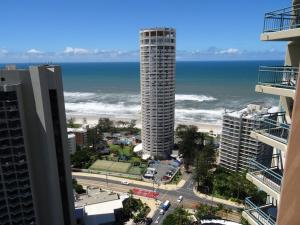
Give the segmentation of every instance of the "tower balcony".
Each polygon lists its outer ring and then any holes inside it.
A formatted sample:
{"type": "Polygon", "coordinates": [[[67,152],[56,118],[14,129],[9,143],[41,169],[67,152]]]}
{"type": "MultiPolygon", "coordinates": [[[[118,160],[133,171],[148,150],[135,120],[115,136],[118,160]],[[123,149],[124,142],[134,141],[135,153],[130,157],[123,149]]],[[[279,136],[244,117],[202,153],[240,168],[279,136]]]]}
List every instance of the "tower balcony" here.
{"type": "Polygon", "coordinates": [[[280,198],[281,184],[283,174],[282,167],[281,157],[280,154],[277,154],[272,156],[271,160],[260,160],[260,162],[257,161],[259,160],[251,159],[249,161],[249,171],[246,176],[247,179],[254,184],[261,190],[262,190],[279,201],[280,198]]]}
{"type": "Polygon", "coordinates": [[[246,198],[245,201],[245,209],[242,214],[243,217],[252,225],[275,225],[276,223],[277,211],[277,207],[272,203],[268,203],[261,205],[257,204],[250,198],[246,198]]]}
{"type": "Polygon", "coordinates": [[[264,41],[292,41],[300,37],[300,4],[296,4],[291,7],[286,8],[266,13],[264,19],[264,25],[263,32],[261,35],[261,40],[264,41]]]}
{"type": "Polygon", "coordinates": [[[298,67],[291,67],[287,66],[279,67],[274,67],[262,66],[259,68],[258,83],[255,88],[256,93],[257,92],[269,94],[294,98],[295,94],[295,91],[297,83],[298,73],[299,72],[298,67]]]}
{"type": "Polygon", "coordinates": [[[286,151],[287,150],[287,146],[290,129],[290,125],[285,122],[285,113],[277,113],[273,114],[265,115],[260,116],[257,120],[260,125],[260,126],[252,131],[251,130],[250,136],[254,139],[273,147],[277,149],[282,151],[286,151]]]}

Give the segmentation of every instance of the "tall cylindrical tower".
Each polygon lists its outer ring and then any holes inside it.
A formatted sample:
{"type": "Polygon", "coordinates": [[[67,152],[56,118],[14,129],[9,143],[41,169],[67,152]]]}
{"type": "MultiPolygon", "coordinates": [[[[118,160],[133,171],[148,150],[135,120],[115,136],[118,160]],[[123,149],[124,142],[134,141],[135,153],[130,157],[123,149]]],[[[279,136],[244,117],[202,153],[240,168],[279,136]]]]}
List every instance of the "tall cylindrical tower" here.
{"type": "Polygon", "coordinates": [[[152,156],[160,158],[164,158],[171,154],[174,142],[174,122],[175,100],[175,77],[176,33],[175,29],[169,28],[150,28],[140,30],[140,70],[141,82],[142,134],[143,152],[152,156]]]}

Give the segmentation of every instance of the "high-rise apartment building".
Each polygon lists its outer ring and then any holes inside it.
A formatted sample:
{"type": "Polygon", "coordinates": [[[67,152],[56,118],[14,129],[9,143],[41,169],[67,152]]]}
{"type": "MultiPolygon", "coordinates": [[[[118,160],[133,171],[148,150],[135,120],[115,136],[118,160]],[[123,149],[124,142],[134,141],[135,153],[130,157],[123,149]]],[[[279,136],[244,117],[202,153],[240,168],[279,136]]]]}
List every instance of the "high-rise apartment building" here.
{"type": "Polygon", "coordinates": [[[175,73],[176,37],[176,33],[175,29],[169,28],[149,28],[140,31],[140,65],[141,87],[141,98],[142,130],[142,135],[143,153],[153,157],[166,157],[172,153],[174,142],[174,122],[175,100],[175,73]]]}
{"type": "MultiPolygon", "coordinates": [[[[245,200],[246,207],[243,216],[250,224],[257,225],[275,225],[300,224],[300,219],[298,211],[300,206],[299,191],[300,184],[298,181],[299,167],[300,163],[299,156],[299,145],[295,146],[299,141],[299,127],[294,127],[299,125],[299,108],[294,108],[300,103],[295,101],[296,90],[298,78],[298,68],[300,60],[300,0],[294,0],[291,7],[278,10],[265,14],[264,28],[261,37],[261,41],[288,41],[285,64],[273,67],[260,66],[258,83],[255,88],[256,92],[278,96],[280,98],[279,105],[279,110],[285,113],[274,118],[262,117],[258,119],[263,126],[252,131],[250,136],[274,148],[273,155],[269,164],[253,161],[249,162],[255,167],[247,173],[247,179],[254,183],[260,189],[267,193],[267,200],[264,205],[250,197],[245,200]],[[291,133],[291,124],[293,124],[292,131],[296,133],[291,133]],[[285,184],[282,189],[282,182],[285,184]]],[[[300,93],[296,95],[300,97],[300,93]]]]}
{"type": "Polygon", "coordinates": [[[74,208],[69,155],[67,148],[67,139],[64,101],[60,66],[45,65],[43,66],[32,66],[28,69],[17,69],[13,66],[9,66],[5,69],[0,69],[0,193],[0,220],[2,225],[11,225],[15,224],[22,225],[34,224],[41,225],[67,225],[74,224],[74,208]]]}
{"type": "Polygon", "coordinates": [[[248,104],[247,108],[238,111],[230,112],[226,112],[223,117],[222,133],[221,137],[220,150],[220,166],[234,172],[246,172],[249,168],[249,159],[253,159],[258,160],[262,158],[267,158],[272,155],[272,147],[269,146],[257,140],[250,137],[251,130],[255,129],[260,127],[261,123],[255,119],[263,115],[267,116],[272,114],[272,108],[270,109],[263,107],[261,103],[248,104]]]}

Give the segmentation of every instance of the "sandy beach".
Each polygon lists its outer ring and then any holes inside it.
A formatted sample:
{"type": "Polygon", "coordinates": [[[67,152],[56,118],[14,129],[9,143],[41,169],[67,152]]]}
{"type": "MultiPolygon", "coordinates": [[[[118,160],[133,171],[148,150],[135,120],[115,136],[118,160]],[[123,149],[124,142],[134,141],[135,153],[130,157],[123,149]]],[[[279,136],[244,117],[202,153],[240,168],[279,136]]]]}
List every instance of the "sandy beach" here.
{"type": "MultiPolygon", "coordinates": [[[[197,126],[199,132],[203,132],[207,133],[211,131],[213,131],[214,134],[220,134],[221,132],[222,127],[221,124],[211,124],[198,122],[190,122],[192,123],[186,122],[181,122],[175,121],[175,127],[179,124],[192,125],[197,126]]],[[[72,117],[75,121],[75,123],[77,123],[82,124],[85,119],[87,123],[88,124],[97,124],[100,117],[95,115],[94,116],[74,115],[67,115],[67,119],[68,119],[72,117]]],[[[128,122],[133,119],[125,118],[121,118],[111,117],[107,116],[106,118],[108,118],[114,121],[120,121],[120,120],[124,121],[128,121],[128,122]]],[[[141,129],[141,120],[140,118],[136,118],[136,127],[141,129]]]]}

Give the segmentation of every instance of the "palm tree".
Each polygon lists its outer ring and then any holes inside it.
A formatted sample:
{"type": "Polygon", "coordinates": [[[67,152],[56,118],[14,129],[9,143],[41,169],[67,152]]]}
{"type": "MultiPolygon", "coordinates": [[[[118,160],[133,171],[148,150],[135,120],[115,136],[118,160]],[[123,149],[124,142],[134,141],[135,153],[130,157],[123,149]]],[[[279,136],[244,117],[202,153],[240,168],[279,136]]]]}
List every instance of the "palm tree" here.
{"type": "Polygon", "coordinates": [[[174,214],[174,218],[176,222],[176,225],[189,225],[191,222],[191,218],[190,220],[191,213],[190,213],[186,210],[182,208],[184,207],[177,207],[174,211],[173,216],[174,214]]]}

